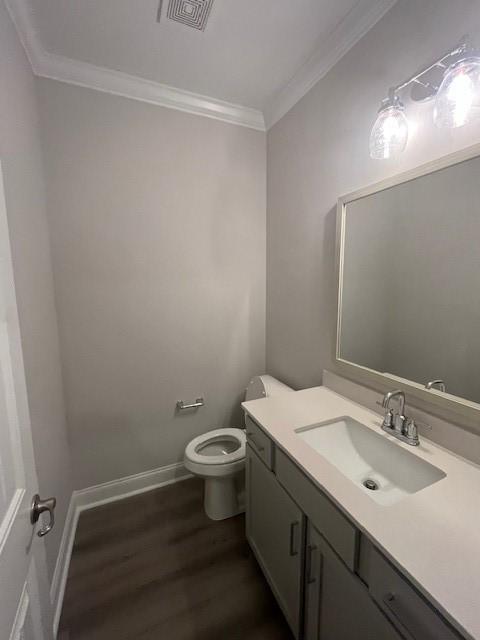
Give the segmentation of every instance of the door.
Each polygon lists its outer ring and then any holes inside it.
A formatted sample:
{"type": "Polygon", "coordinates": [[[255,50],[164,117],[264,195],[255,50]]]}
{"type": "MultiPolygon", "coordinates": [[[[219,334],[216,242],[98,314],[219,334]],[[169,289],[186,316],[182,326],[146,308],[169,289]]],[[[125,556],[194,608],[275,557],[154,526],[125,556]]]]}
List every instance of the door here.
{"type": "Polygon", "coordinates": [[[265,465],[251,448],[247,445],[247,538],[296,638],[300,636],[304,523],[304,515],[295,503],[279,484],[275,476],[265,465]]]}
{"type": "Polygon", "coordinates": [[[316,529],[308,521],[306,543],[305,576],[305,597],[304,634],[305,640],[317,640],[320,636],[320,606],[322,575],[322,560],[323,562],[322,549],[323,539],[316,529]]]}
{"type": "Polygon", "coordinates": [[[47,605],[44,591],[47,580],[43,544],[35,534],[35,529],[31,522],[31,501],[37,490],[37,481],[33,453],[27,397],[9,241],[2,172],[0,164],[0,639],[5,640],[48,640],[52,637],[51,614],[47,605]]]}
{"type": "Polygon", "coordinates": [[[309,522],[307,536],[305,583],[305,640],[402,640],[396,631],[370,597],[368,590],[358,577],[349,570],[309,522]]]}

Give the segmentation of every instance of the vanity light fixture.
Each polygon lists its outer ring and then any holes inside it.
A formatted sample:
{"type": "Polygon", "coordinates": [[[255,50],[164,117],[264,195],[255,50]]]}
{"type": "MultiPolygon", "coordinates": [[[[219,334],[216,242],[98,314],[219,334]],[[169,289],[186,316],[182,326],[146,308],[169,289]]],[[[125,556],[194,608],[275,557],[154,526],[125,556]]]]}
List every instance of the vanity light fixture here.
{"type": "Polygon", "coordinates": [[[387,98],[382,102],[370,136],[370,156],[374,159],[389,159],[399,154],[405,149],[408,139],[408,122],[400,95],[405,89],[410,88],[410,98],[415,101],[426,101],[435,97],[435,105],[433,113],[434,122],[440,128],[454,128],[462,126],[480,116],[480,52],[474,50],[465,37],[459,45],[428,67],[399,85],[391,88],[387,98]]]}
{"type": "Polygon", "coordinates": [[[461,127],[480,115],[480,57],[467,57],[450,66],[445,75],[436,97],[434,112],[434,122],[441,128],[445,127],[452,128],[461,127]]]}
{"type": "Polygon", "coordinates": [[[370,154],[373,159],[387,159],[395,156],[399,154],[405,149],[408,138],[408,122],[404,113],[405,109],[403,104],[394,90],[390,90],[389,97],[383,101],[378,113],[377,118],[371,132],[370,139],[370,154]]]}

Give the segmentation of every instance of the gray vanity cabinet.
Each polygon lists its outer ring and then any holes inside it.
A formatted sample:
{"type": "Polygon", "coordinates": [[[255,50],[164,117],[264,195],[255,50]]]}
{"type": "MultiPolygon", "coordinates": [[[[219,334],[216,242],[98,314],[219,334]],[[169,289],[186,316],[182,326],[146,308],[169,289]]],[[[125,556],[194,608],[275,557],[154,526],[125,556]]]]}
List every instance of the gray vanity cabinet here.
{"type": "Polygon", "coordinates": [[[247,538],[296,638],[300,637],[302,597],[304,533],[305,517],[300,509],[279,484],[274,475],[251,448],[247,445],[247,523],[247,538]]]}
{"type": "Polygon", "coordinates": [[[356,527],[287,454],[279,448],[259,426],[248,417],[247,425],[246,488],[246,514],[247,538],[297,640],[462,640],[439,613],[356,527]]]}
{"type": "Polygon", "coordinates": [[[368,590],[358,577],[349,570],[311,524],[309,524],[307,534],[305,581],[305,640],[402,640],[395,630],[370,597],[368,590]]]}
{"type": "Polygon", "coordinates": [[[446,622],[412,586],[380,553],[373,545],[370,554],[368,577],[370,594],[392,622],[408,640],[460,640],[460,637],[446,622]]]}

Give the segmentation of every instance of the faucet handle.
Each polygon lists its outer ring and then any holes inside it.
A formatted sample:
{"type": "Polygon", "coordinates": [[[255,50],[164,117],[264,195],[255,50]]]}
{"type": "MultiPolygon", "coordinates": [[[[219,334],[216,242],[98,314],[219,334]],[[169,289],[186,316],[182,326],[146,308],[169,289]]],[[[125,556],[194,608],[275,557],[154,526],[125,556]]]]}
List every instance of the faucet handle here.
{"type": "Polygon", "coordinates": [[[394,417],[393,410],[390,409],[385,413],[383,421],[382,426],[383,427],[393,428],[394,422],[394,417]]]}
{"type": "MultiPolygon", "coordinates": [[[[385,411],[385,412],[382,425],[383,428],[393,428],[394,422],[394,414],[392,409],[389,409],[385,411]]],[[[376,401],[376,405],[377,405],[385,409],[386,408],[383,401],[376,401]]]]}
{"type": "Polygon", "coordinates": [[[414,419],[412,418],[411,418],[407,420],[405,430],[405,435],[407,439],[417,444],[419,440],[418,435],[418,429],[414,419]]]}

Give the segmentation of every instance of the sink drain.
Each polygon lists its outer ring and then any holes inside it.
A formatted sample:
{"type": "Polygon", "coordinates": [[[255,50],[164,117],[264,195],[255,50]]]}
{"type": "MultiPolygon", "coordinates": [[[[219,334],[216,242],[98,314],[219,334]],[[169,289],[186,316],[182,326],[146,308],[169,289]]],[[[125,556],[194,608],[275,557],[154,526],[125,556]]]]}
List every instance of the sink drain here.
{"type": "Polygon", "coordinates": [[[363,485],[368,489],[373,491],[378,489],[378,485],[373,479],[367,478],[369,479],[364,480],[363,485]]]}

